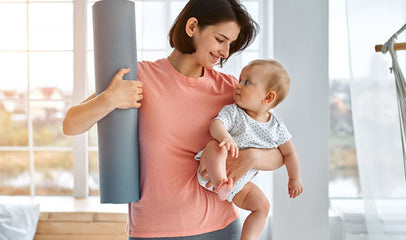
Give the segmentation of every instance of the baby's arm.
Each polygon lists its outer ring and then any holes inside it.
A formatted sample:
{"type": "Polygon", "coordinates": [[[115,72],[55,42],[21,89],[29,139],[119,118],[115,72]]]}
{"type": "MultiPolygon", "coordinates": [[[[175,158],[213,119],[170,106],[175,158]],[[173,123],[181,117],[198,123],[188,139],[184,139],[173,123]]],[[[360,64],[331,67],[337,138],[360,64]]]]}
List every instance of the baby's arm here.
{"type": "Polygon", "coordinates": [[[210,133],[213,138],[219,142],[219,146],[220,148],[224,146],[227,151],[229,151],[231,156],[237,158],[239,153],[239,150],[237,145],[228,131],[221,120],[217,119],[213,120],[210,126],[210,133]]]}
{"type": "Polygon", "coordinates": [[[284,160],[287,170],[289,178],[288,188],[289,192],[289,197],[294,198],[301,194],[303,192],[303,188],[302,183],[300,179],[300,167],[298,158],[292,142],[293,141],[287,141],[287,142],[279,146],[279,148],[283,156],[284,160]]]}

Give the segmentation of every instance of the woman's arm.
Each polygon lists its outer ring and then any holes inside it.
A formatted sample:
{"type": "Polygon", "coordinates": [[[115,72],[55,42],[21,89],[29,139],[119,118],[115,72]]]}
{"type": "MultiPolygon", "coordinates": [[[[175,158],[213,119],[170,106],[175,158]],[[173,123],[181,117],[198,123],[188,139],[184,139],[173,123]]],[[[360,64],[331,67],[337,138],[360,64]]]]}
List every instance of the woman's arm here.
{"type": "Polygon", "coordinates": [[[88,130],[98,121],[117,108],[125,109],[130,108],[137,108],[141,106],[140,100],[142,99],[142,82],[123,80],[122,77],[131,70],[129,69],[120,69],[113,78],[108,88],[103,92],[97,96],[94,94],[80,104],[71,107],[66,114],[63,124],[63,132],[68,135],[75,135],[80,134],[88,130]]]}
{"type": "Polygon", "coordinates": [[[97,121],[101,119],[113,110],[114,106],[110,102],[105,94],[102,93],[96,97],[94,94],[80,104],[71,107],[66,114],[65,118],[63,122],[63,132],[67,135],[75,135],[80,134],[86,131],[92,127],[97,121]]]}
{"type": "Polygon", "coordinates": [[[239,179],[247,173],[251,168],[268,171],[277,169],[284,165],[283,157],[281,153],[278,148],[272,149],[266,149],[248,148],[250,149],[240,150],[238,158],[234,158],[229,156],[227,160],[227,176],[233,178],[234,182],[239,179]]]}
{"type": "MultiPolygon", "coordinates": [[[[269,171],[277,169],[284,165],[283,157],[281,153],[278,148],[271,149],[267,149],[247,148],[249,149],[240,150],[238,158],[233,157],[229,154],[226,165],[227,171],[227,176],[233,179],[234,183],[239,179],[245,175],[249,170],[254,168],[260,170],[269,171]]],[[[210,180],[206,185],[206,187],[211,187],[212,185],[210,180]]],[[[201,177],[209,178],[207,172],[201,177]]]]}

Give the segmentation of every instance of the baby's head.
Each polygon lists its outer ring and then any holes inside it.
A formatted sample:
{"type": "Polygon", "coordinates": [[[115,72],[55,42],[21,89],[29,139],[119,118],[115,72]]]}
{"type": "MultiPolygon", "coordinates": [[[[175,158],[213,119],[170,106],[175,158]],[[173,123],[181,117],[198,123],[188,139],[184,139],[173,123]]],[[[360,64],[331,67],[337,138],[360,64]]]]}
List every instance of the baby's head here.
{"type": "Polygon", "coordinates": [[[239,106],[246,109],[250,109],[254,111],[258,110],[263,107],[266,109],[270,109],[275,107],[284,100],[288,93],[290,84],[289,76],[287,72],[281,64],[274,60],[261,59],[252,61],[242,69],[240,76],[240,82],[236,89],[234,99],[239,106]],[[243,93],[244,90],[247,93],[243,93]]]}

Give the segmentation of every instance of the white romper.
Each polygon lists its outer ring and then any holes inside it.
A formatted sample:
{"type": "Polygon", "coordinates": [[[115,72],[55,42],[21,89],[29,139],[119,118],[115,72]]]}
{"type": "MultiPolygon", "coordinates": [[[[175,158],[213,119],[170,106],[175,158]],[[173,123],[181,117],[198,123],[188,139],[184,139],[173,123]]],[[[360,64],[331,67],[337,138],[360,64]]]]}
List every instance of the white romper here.
{"type": "MultiPolygon", "coordinates": [[[[270,111],[271,116],[268,122],[260,122],[255,120],[248,116],[244,110],[240,108],[234,103],[229,105],[224,106],[215,119],[221,120],[232,137],[237,144],[240,150],[248,148],[268,148],[266,149],[276,148],[292,138],[291,134],[288,131],[280,116],[276,114],[271,110],[270,111]]],[[[236,194],[241,191],[244,186],[258,173],[258,169],[251,169],[241,178],[235,182],[233,187],[227,199],[227,201],[231,202],[236,194]]],[[[207,189],[206,185],[209,180],[202,177],[198,168],[197,175],[199,184],[208,190],[213,191],[213,187],[207,189]]],[[[195,155],[195,160],[200,160],[200,157],[204,150],[204,149],[195,155]]]]}

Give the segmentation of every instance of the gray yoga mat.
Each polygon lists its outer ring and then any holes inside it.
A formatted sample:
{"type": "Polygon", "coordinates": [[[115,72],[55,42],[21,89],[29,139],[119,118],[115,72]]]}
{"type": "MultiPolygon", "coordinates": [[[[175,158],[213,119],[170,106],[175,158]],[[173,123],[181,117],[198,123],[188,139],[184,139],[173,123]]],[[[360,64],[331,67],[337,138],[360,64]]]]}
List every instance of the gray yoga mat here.
{"type": "MultiPolygon", "coordinates": [[[[100,199],[101,203],[126,203],[138,201],[140,197],[139,180],[139,157],[138,134],[138,124],[137,126],[138,113],[137,109],[116,109],[102,119],[97,123],[98,133],[100,190],[100,199]]],[[[127,0],[102,0],[93,5],[94,50],[95,64],[96,96],[104,91],[109,85],[113,77],[120,68],[131,68],[130,72],[123,77],[127,80],[129,79],[133,80],[137,79],[137,59],[134,3],[127,0]]]]}

